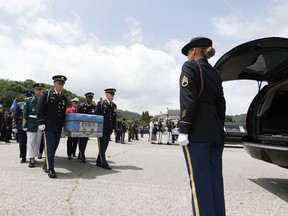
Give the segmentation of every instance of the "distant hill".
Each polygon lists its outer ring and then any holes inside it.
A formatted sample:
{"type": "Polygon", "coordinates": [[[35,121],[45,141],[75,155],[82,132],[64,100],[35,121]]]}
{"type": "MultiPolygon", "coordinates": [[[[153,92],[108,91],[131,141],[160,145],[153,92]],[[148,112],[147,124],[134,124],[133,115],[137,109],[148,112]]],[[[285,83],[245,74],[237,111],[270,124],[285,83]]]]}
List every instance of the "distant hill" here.
{"type": "MultiPolygon", "coordinates": [[[[12,104],[14,99],[16,98],[16,101],[19,102],[24,100],[24,96],[23,91],[30,90],[32,90],[32,87],[35,82],[35,81],[28,79],[24,81],[20,82],[21,81],[14,81],[10,80],[0,79],[0,105],[1,103],[4,107],[4,111],[5,110],[9,109],[12,104]]],[[[67,96],[68,100],[70,100],[75,97],[77,97],[80,99],[80,103],[86,99],[83,97],[79,96],[64,88],[63,93],[67,96]]],[[[43,83],[44,85],[44,90],[51,89],[53,88],[53,86],[48,84],[43,83]]]]}
{"type": "Polygon", "coordinates": [[[124,117],[127,119],[129,119],[139,121],[141,117],[142,116],[138,113],[133,112],[125,110],[126,111],[124,111],[120,109],[118,109],[117,112],[117,116],[124,117]]]}
{"type": "Polygon", "coordinates": [[[241,114],[239,115],[233,115],[231,116],[233,121],[238,122],[246,122],[246,114],[241,114]]]}

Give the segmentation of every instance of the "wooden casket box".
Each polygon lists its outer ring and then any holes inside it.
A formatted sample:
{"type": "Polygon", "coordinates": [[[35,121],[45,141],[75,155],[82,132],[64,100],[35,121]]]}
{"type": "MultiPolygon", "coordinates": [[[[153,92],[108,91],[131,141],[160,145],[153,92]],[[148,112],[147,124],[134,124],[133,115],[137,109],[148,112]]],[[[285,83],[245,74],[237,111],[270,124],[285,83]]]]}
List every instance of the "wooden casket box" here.
{"type": "Polygon", "coordinates": [[[64,135],[70,137],[102,137],[103,127],[103,116],[99,115],[82,114],[78,113],[68,113],[70,114],[66,114],[64,125],[64,135]]]}

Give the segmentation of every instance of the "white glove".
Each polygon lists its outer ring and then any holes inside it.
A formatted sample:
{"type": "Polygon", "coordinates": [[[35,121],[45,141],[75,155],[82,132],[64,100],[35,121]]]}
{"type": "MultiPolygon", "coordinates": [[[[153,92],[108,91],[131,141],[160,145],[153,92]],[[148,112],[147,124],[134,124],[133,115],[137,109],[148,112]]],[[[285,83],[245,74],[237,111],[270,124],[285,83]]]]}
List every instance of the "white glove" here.
{"type": "Polygon", "coordinates": [[[42,131],[44,131],[46,127],[45,124],[42,124],[38,126],[38,129],[42,131]]]}
{"type": "Polygon", "coordinates": [[[15,134],[16,133],[18,132],[17,128],[13,128],[12,130],[15,134]]]}
{"type": "Polygon", "coordinates": [[[189,142],[188,138],[188,134],[184,134],[180,133],[178,137],[177,143],[182,146],[186,146],[189,142]]]}
{"type": "Polygon", "coordinates": [[[24,129],[22,130],[26,132],[27,130],[27,128],[22,128],[24,129]]]}

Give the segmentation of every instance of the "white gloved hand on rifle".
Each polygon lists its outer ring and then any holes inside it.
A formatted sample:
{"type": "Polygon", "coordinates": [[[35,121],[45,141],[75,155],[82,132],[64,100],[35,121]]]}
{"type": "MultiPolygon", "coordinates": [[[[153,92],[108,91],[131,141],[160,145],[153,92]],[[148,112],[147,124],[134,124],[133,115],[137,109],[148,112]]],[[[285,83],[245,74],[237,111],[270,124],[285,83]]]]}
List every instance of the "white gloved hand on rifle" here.
{"type": "Polygon", "coordinates": [[[44,131],[46,127],[45,124],[42,124],[38,126],[38,129],[42,131],[44,131]]]}

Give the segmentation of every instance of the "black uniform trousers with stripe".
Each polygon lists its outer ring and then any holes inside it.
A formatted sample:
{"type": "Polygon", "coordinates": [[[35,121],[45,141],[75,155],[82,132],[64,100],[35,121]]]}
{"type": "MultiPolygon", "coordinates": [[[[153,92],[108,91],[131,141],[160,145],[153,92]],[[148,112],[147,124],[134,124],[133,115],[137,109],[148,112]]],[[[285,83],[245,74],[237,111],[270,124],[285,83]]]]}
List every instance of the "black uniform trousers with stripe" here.
{"type": "Polygon", "coordinates": [[[223,187],[222,164],[222,156],[224,144],[219,144],[199,143],[189,142],[188,145],[183,147],[189,178],[191,188],[192,204],[193,216],[225,216],[225,211],[224,192],[223,187]]]}
{"type": "Polygon", "coordinates": [[[44,139],[45,147],[45,158],[44,167],[47,169],[54,169],[54,159],[56,151],[58,147],[61,136],[61,132],[45,131],[43,132],[45,133],[44,137],[45,141],[44,139]]]}
{"type": "Polygon", "coordinates": [[[98,156],[96,161],[97,163],[101,163],[103,165],[107,165],[108,163],[106,159],[106,150],[107,150],[110,139],[110,134],[103,133],[102,137],[99,139],[98,140],[98,149],[99,151],[98,156]]]}

